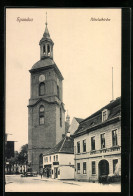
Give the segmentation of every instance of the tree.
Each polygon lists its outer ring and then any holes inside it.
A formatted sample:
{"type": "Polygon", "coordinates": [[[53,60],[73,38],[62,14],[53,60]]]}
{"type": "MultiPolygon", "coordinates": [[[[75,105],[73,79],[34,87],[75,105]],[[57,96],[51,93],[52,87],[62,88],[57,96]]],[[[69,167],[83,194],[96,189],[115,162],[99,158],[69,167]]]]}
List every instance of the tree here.
{"type": "Polygon", "coordinates": [[[28,160],[28,144],[26,144],[22,146],[21,149],[21,150],[17,157],[18,164],[23,165],[23,164],[27,164],[28,160]]]}

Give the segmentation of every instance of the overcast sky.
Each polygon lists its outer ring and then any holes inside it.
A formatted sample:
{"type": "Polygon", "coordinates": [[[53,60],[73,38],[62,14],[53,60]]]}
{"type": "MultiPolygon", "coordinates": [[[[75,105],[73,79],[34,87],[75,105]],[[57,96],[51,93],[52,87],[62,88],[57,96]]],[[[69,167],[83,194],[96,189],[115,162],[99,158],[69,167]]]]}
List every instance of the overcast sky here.
{"type": "Polygon", "coordinates": [[[63,101],[71,119],[74,117],[85,118],[92,114],[112,100],[112,68],[113,66],[114,98],[115,99],[121,95],[121,9],[6,9],[6,128],[5,132],[13,134],[8,136],[8,140],[15,140],[15,150],[20,150],[20,147],[28,142],[28,100],[30,97],[30,75],[29,71],[34,63],[40,60],[40,51],[39,42],[43,35],[45,29],[46,11],[48,16],[48,27],[50,35],[54,43],[54,60],[61,72],[64,78],[63,85],[63,101]],[[16,17],[33,19],[33,21],[26,22],[18,22],[16,17]],[[107,18],[111,21],[92,21],[91,18],[107,18]]]}

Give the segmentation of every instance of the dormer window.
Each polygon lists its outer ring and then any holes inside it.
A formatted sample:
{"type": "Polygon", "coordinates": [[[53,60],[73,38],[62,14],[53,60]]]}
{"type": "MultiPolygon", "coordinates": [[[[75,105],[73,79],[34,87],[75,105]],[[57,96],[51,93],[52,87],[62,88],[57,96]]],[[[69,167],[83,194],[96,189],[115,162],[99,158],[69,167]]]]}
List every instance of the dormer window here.
{"type": "Polygon", "coordinates": [[[102,111],[102,121],[103,123],[106,119],[107,121],[108,115],[108,111],[109,110],[105,109],[102,111]]]}

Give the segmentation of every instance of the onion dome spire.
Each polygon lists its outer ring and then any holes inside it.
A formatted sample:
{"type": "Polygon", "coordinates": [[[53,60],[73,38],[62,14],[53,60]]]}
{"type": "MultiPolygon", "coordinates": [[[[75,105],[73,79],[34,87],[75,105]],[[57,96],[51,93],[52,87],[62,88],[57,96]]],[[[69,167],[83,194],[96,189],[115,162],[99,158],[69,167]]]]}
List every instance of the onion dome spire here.
{"type": "Polygon", "coordinates": [[[53,47],[54,43],[50,37],[50,36],[47,26],[48,25],[47,20],[47,11],[46,13],[46,19],[45,26],[46,24],[45,29],[45,31],[42,38],[39,43],[40,47],[40,59],[50,58],[53,59],[53,47]]]}

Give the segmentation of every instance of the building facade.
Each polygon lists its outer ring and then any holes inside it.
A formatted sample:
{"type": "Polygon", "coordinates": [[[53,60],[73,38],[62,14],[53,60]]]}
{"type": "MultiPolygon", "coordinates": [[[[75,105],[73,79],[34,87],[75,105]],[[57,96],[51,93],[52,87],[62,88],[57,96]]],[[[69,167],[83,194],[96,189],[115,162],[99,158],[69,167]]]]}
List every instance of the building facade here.
{"type": "Polygon", "coordinates": [[[53,148],[43,155],[43,171],[45,176],[57,179],[74,179],[74,145],[73,138],[71,137],[69,133],[67,133],[67,135],[53,148]]]}
{"type": "Polygon", "coordinates": [[[47,21],[46,24],[45,31],[42,38],[39,43],[40,47],[40,60],[33,65],[29,71],[31,75],[31,80],[30,87],[31,91],[28,108],[28,161],[33,171],[39,172],[43,167],[42,154],[57,144],[62,138],[62,134],[65,134],[65,112],[63,100],[62,96],[63,92],[63,87],[62,83],[63,77],[60,71],[57,66],[53,60],[53,48],[54,44],[50,36],[47,26],[47,21]]]}
{"type": "Polygon", "coordinates": [[[92,115],[81,122],[77,130],[74,135],[74,150],[75,170],[75,180],[92,181],[99,181],[100,177],[102,176],[121,175],[121,98],[117,98],[117,99],[111,102],[107,105],[92,115]]]}

